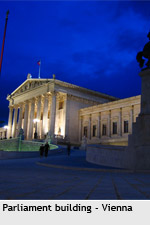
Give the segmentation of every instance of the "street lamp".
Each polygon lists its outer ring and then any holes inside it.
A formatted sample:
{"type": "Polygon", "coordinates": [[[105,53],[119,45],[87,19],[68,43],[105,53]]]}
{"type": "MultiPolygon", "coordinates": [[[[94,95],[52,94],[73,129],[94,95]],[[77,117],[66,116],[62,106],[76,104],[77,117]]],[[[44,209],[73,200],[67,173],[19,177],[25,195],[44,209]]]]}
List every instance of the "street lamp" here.
{"type": "Polygon", "coordinates": [[[35,122],[35,130],[34,135],[34,139],[37,139],[37,123],[41,121],[40,120],[36,118],[34,119],[33,120],[34,124],[35,122]]]}
{"type": "Polygon", "coordinates": [[[40,120],[36,118],[34,119],[33,120],[34,123],[39,122],[40,122],[40,120]]]}

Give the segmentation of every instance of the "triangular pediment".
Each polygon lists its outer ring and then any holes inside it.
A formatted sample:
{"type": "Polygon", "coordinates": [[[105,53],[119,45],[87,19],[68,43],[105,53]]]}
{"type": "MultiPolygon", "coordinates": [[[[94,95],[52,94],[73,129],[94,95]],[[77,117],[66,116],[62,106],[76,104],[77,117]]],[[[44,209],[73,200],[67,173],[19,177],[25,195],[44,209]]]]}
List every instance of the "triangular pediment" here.
{"type": "Polygon", "coordinates": [[[11,93],[11,96],[15,96],[21,94],[25,92],[30,91],[43,85],[51,81],[51,79],[27,79],[27,80],[20,85],[20,86],[11,93]]]}

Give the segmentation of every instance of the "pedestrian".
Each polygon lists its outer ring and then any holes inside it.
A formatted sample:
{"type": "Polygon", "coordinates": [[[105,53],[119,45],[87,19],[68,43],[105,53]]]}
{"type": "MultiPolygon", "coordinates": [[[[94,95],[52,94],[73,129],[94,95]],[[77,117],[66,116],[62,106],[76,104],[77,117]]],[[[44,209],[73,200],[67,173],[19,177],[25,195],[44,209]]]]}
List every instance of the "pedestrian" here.
{"type": "Polygon", "coordinates": [[[48,143],[49,142],[46,142],[45,146],[44,150],[45,148],[45,157],[49,156],[48,155],[48,151],[50,147],[48,143]]]}
{"type": "Polygon", "coordinates": [[[40,149],[40,157],[43,157],[44,149],[44,145],[43,144],[41,145],[39,151],[40,149]]]}
{"type": "Polygon", "coordinates": [[[37,132],[35,131],[34,135],[34,139],[37,139],[37,132]]]}
{"type": "Polygon", "coordinates": [[[67,151],[69,157],[70,155],[71,145],[69,141],[67,145],[67,151]]]}

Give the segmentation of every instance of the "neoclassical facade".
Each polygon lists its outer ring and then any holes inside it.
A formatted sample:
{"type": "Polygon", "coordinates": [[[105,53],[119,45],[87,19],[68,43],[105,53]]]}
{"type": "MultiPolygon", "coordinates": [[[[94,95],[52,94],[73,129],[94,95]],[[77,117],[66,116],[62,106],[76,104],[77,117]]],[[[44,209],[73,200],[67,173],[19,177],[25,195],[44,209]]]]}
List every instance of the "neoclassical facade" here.
{"type": "Polygon", "coordinates": [[[53,136],[59,136],[63,138],[68,138],[71,142],[76,143],[81,142],[84,135],[87,139],[88,143],[117,144],[126,145],[128,139],[128,135],[132,133],[132,125],[136,120],[136,118],[140,112],[140,108],[141,96],[137,96],[124,99],[120,99],[71,84],[55,79],[54,75],[52,79],[32,79],[29,73],[26,81],[19,86],[15,91],[10,94],[7,98],[9,102],[9,116],[8,123],[7,138],[14,138],[18,136],[21,127],[24,131],[24,135],[25,139],[30,140],[34,139],[36,134],[36,138],[40,139],[44,139],[48,132],[53,136]]]}
{"type": "Polygon", "coordinates": [[[115,144],[122,145],[127,145],[128,137],[128,135],[132,133],[132,126],[140,112],[140,108],[141,96],[134,96],[136,97],[132,97],[114,101],[113,102],[105,103],[94,106],[89,107],[82,109],[80,109],[79,114],[79,132],[80,140],[82,140],[82,137],[85,136],[87,137],[88,143],[115,144]]]}
{"type": "Polygon", "coordinates": [[[3,127],[0,127],[0,141],[2,139],[6,139],[7,137],[7,128],[3,127]]]}
{"type": "Polygon", "coordinates": [[[71,142],[78,142],[81,138],[81,133],[84,133],[79,130],[81,122],[79,118],[83,117],[79,110],[88,107],[110,102],[118,100],[116,98],[108,95],[97,92],[55,79],[54,75],[52,79],[32,79],[30,74],[28,74],[27,80],[18,87],[15,91],[8,95],[7,99],[9,102],[9,114],[8,123],[7,138],[13,138],[17,137],[21,128],[24,130],[24,135],[25,139],[32,140],[35,136],[35,132],[38,139],[44,139],[48,132],[52,135],[59,135],[63,137],[63,138],[67,137],[71,142]]]}

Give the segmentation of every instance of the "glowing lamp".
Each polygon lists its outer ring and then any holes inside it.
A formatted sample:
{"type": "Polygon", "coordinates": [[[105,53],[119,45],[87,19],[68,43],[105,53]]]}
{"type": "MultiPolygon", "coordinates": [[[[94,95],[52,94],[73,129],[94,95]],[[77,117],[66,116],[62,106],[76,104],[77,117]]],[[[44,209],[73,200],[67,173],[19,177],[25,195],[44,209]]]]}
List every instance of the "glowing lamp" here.
{"type": "Polygon", "coordinates": [[[33,120],[34,123],[39,122],[40,122],[40,120],[36,118],[34,119],[33,120]]]}

